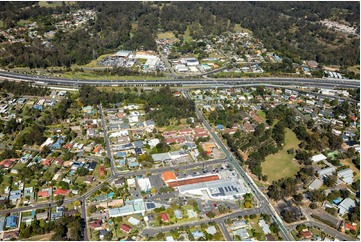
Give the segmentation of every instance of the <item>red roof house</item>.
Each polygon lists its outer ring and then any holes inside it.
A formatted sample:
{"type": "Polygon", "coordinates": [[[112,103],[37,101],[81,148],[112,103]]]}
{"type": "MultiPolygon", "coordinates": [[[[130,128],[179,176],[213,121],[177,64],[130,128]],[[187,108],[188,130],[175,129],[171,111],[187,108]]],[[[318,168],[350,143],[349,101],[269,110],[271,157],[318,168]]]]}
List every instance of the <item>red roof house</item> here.
{"type": "Polygon", "coordinates": [[[61,188],[57,188],[57,189],[54,194],[55,196],[60,195],[68,195],[70,191],[71,190],[66,190],[61,188]]]}
{"type": "Polygon", "coordinates": [[[89,224],[91,228],[95,230],[99,230],[103,228],[102,223],[103,222],[99,219],[97,220],[91,221],[89,224]]]}
{"type": "Polygon", "coordinates": [[[0,162],[0,166],[5,168],[9,168],[13,166],[15,164],[16,160],[17,159],[14,158],[10,159],[6,159],[0,162]]]}
{"type": "Polygon", "coordinates": [[[100,175],[104,175],[105,170],[104,166],[100,166],[99,169],[99,171],[100,175]]]}
{"type": "Polygon", "coordinates": [[[57,166],[61,166],[63,162],[64,161],[60,158],[56,158],[55,160],[54,158],[54,162],[57,166]]]}
{"type": "Polygon", "coordinates": [[[126,224],[122,224],[120,227],[124,232],[129,233],[131,231],[132,227],[126,224]]]}
{"type": "Polygon", "coordinates": [[[38,198],[40,198],[49,197],[49,193],[48,190],[42,190],[44,191],[39,191],[38,194],[38,198]]]}
{"type": "Polygon", "coordinates": [[[66,149],[70,149],[74,146],[72,145],[74,144],[68,143],[62,146],[64,147],[62,148],[66,149]]]}
{"type": "Polygon", "coordinates": [[[8,231],[4,232],[3,239],[6,240],[17,239],[19,236],[19,232],[18,230],[16,231],[8,231]]]}
{"type": "Polygon", "coordinates": [[[312,238],[312,233],[311,232],[307,230],[304,230],[300,232],[301,237],[304,239],[308,239],[312,238]]]}
{"type": "Polygon", "coordinates": [[[51,164],[53,160],[52,158],[48,159],[46,159],[41,163],[45,166],[51,166],[51,164]]]}
{"type": "Polygon", "coordinates": [[[160,217],[163,222],[169,222],[169,218],[167,213],[162,213],[161,212],[160,217]]]}
{"type": "Polygon", "coordinates": [[[351,230],[356,231],[357,230],[357,226],[353,224],[345,223],[345,229],[347,230],[351,230]]]}

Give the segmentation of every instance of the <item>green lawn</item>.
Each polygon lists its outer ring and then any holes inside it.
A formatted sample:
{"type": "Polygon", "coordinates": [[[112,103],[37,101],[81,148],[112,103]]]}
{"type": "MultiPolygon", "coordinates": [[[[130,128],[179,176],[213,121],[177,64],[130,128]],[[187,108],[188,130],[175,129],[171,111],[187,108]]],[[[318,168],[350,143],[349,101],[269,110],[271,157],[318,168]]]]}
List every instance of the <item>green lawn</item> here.
{"type": "Polygon", "coordinates": [[[266,157],[266,160],[262,164],[262,170],[264,174],[268,176],[268,181],[270,182],[278,180],[284,177],[290,177],[296,174],[299,170],[299,165],[293,160],[293,156],[287,153],[287,150],[292,148],[297,149],[300,142],[293,131],[287,128],[286,127],[285,140],[285,145],[282,150],[281,150],[275,154],[270,155],[266,157]]]}
{"type": "Polygon", "coordinates": [[[188,26],[183,36],[184,42],[188,42],[192,40],[194,39],[190,36],[190,31],[189,26],[188,26]]]}
{"type": "Polygon", "coordinates": [[[169,31],[168,32],[158,33],[157,37],[160,39],[162,39],[169,38],[167,39],[175,38],[175,36],[173,32],[169,31]]]}
{"type": "Polygon", "coordinates": [[[262,111],[260,110],[255,113],[265,122],[266,120],[266,114],[262,111]]]}
{"type": "MultiPolygon", "coordinates": [[[[78,65],[74,64],[70,67],[75,68],[88,68],[99,67],[99,65],[97,65],[98,62],[103,59],[107,57],[113,55],[111,54],[103,54],[105,55],[101,55],[95,60],[90,61],[88,64],[82,65],[78,65]]],[[[106,67],[104,68],[108,68],[110,67],[106,67]]]]}
{"type": "Polygon", "coordinates": [[[22,19],[18,21],[17,24],[17,25],[22,26],[26,26],[24,25],[29,24],[32,22],[29,20],[22,19]]]}
{"type": "Polygon", "coordinates": [[[252,34],[252,31],[248,29],[241,27],[241,25],[239,24],[235,24],[234,29],[235,32],[246,32],[252,34]]]}

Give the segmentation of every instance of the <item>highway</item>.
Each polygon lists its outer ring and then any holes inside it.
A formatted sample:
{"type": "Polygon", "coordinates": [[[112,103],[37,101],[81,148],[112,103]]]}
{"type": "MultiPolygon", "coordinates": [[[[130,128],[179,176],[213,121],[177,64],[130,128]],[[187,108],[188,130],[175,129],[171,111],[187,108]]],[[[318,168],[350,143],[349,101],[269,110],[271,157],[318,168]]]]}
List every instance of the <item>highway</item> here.
{"type": "MultiPolygon", "coordinates": [[[[238,162],[216,134],[214,133],[212,128],[203,116],[203,114],[199,111],[197,107],[195,107],[196,115],[203,123],[217,144],[222,150],[226,155],[228,161],[235,169],[242,178],[259,201],[261,209],[261,213],[268,214],[272,215],[272,217],[278,225],[280,229],[282,236],[285,240],[291,241],[293,239],[284,225],[281,219],[266,197],[259,189],[258,187],[239,164],[238,162]]],[[[189,94],[188,91],[184,91],[184,93],[190,100],[191,98],[189,94]]]]}
{"type": "Polygon", "coordinates": [[[243,84],[290,84],[299,86],[316,85],[322,87],[332,87],[355,88],[359,88],[360,84],[359,80],[340,79],[320,78],[268,78],[264,77],[260,78],[221,78],[213,79],[209,78],[205,79],[184,79],[162,80],[84,80],[77,80],[40,76],[36,76],[0,71],[0,78],[21,81],[28,81],[35,82],[35,84],[57,85],[70,86],[90,85],[101,86],[129,86],[127,85],[136,86],[163,86],[167,85],[172,86],[203,86],[214,87],[231,86],[243,84]]]}

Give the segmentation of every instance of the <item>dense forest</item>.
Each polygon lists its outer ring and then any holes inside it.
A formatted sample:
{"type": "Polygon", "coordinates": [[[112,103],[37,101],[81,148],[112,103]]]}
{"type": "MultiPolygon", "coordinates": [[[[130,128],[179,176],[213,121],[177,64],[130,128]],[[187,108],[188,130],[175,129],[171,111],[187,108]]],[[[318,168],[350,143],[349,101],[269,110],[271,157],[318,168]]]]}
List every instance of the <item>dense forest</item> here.
{"type": "Polygon", "coordinates": [[[357,28],[359,34],[359,25],[360,6],[359,2],[237,2],[99,2],[93,2],[81,1],[74,5],[64,4],[54,7],[44,7],[34,2],[0,2],[0,14],[3,25],[0,29],[15,27],[20,20],[38,21],[39,25],[38,33],[41,34],[54,29],[56,20],[53,16],[57,14],[65,14],[78,9],[87,9],[96,11],[97,15],[96,19],[88,22],[84,28],[78,28],[70,32],[58,31],[51,42],[52,46],[48,48],[44,47],[35,39],[27,39],[25,43],[6,44],[0,59],[0,65],[36,67],[61,66],[70,66],[74,64],[85,64],[99,55],[112,52],[119,49],[145,49],[152,50],[156,49],[155,37],[158,32],[173,31],[180,40],[188,28],[192,37],[199,38],[210,35],[216,35],[226,31],[232,31],[237,23],[251,31],[264,43],[266,48],[274,51],[297,62],[301,60],[315,60],[323,64],[330,64],[346,66],[359,64],[359,35],[347,35],[328,30],[318,22],[324,19],[330,19],[346,23],[357,28]]]}

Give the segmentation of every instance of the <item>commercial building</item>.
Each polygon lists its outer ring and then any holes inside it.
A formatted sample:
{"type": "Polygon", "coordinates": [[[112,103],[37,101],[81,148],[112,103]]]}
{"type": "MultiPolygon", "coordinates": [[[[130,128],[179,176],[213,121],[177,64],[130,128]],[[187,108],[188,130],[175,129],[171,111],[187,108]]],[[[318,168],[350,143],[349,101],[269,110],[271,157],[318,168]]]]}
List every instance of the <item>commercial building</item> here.
{"type": "Polygon", "coordinates": [[[131,51],[121,50],[119,51],[114,55],[117,57],[128,58],[131,53],[132,53],[131,51]]]}
{"type": "Polygon", "coordinates": [[[248,189],[236,179],[224,179],[222,180],[216,180],[205,182],[187,185],[178,186],[179,193],[182,195],[190,195],[199,196],[211,199],[220,200],[234,200],[247,193],[248,189]]]}
{"type": "Polygon", "coordinates": [[[195,184],[212,181],[215,180],[219,180],[220,178],[221,177],[217,174],[206,174],[208,175],[204,175],[196,177],[191,177],[180,179],[175,180],[171,181],[172,180],[165,181],[168,186],[171,187],[177,187],[187,185],[195,184]]]}

